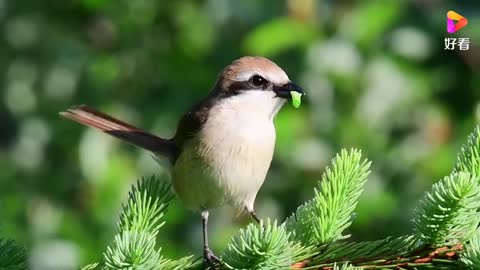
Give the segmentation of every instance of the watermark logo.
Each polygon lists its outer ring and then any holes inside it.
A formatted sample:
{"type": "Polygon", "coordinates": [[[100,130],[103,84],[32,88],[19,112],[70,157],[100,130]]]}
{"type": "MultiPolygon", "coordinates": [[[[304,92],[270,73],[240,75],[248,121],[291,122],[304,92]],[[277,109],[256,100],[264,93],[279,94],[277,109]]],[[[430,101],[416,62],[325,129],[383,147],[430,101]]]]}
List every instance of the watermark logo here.
{"type": "Polygon", "coordinates": [[[466,26],[468,24],[468,20],[466,18],[459,14],[454,11],[448,11],[447,16],[447,32],[450,33],[454,33],[466,26]],[[457,21],[457,23],[454,22],[457,21]]]}
{"type": "MultiPolygon", "coordinates": [[[[447,11],[447,32],[451,34],[456,32],[463,28],[468,24],[468,20],[463,16],[459,14],[454,11],[447,11]]],[[[460,50],[469,50],[470,38],[455,38],[445,37],[444,41],[445,45],[444,50],[454,50],[457,48],[460,50]]]]}

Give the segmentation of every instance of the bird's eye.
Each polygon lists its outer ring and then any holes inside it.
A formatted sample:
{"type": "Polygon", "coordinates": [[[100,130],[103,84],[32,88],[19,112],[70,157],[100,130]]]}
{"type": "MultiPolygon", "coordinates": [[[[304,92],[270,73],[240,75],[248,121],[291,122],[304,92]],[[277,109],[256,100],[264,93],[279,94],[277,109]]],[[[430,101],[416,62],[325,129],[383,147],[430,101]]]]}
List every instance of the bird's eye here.
{"type": "Polygon", "coordinates": [[[264,85],[267,81],[266,79],[261,76],[257,75],[253,75],[255,76],[252,76],[250,80],[252,84],[254,84],[256,86],[260,86],[264,85]]]}

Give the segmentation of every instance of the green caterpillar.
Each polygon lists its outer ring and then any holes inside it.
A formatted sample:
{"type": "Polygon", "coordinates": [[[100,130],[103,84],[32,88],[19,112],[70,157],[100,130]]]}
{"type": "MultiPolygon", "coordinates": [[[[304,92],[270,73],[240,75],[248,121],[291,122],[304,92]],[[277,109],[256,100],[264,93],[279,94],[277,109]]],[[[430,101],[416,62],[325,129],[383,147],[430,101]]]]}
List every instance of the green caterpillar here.
{"type": "Polygon", "coordinates": [[[301,105],[301,100],[302,94],[298,92],[294,91],[290,91],[290,93],[292,100],[292,104],[294,108],[299,108],[301,105]]]}

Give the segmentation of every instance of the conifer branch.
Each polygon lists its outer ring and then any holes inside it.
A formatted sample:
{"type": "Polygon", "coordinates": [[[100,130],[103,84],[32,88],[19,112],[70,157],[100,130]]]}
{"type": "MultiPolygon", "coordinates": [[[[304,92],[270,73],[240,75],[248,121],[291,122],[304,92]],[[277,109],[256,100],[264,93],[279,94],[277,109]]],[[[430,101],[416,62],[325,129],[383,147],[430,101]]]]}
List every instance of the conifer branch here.
{"type": "Polygon", "coordinates": [[[170,187],[164,182],[154,177],[150,177],[152,178],[139,180],[129,193],[129,198],[127,203],[123,205],[123,210],[120,216],[119,227],[120,232],[115,237],[113,245],[109,246],[104,254],[104,262],[106,267],[114,269],[135,268],[150,270],[158,269],[158,266],[163,264],[163,259],[160,253],[160,249],[156,250],[156,236],[160,228],[164,223],[162,219],[172,196],[169,191],[170,187]]]}
{"type": "Polygon", "coordinates": [[[327,244],[334,241],[349,237],[341,234],[353,222],[353,213],[368,176],[370,163],[366,160],[362,159],[361,151],[353,149],[351,151],[343,150],[335,158],[332,162],[331,166],[327,168],[315,191],[315,197],[310,201],[299,207],[296,212],[285,221],[288,230],[292,232],[293,239],[297,240],[307,245],[316,245],[327,244]]]}
{"type": "Polygon", "coordinates": [[[20,270],[27,269],[27,253],[24,247],[20,246],[13,241],[0,238],[0,270],[5,270],[9,269],[14,270],[20,270]]]}
{"type": "Polygon", "coordinates": [[[399,257],[419,248],[419,241],[412,235],[409,235],[396,238],[389,237],[381,240],[360,242],[338,242],[330,245],[319,255],[313,260],[313,264],[322,264],[334,262],[349,262],[358,263],[381,260],[387,260],[391,257],[399,257]]]}
{"type": "Polygon", "coordinates": [[[155,235],[149,232],[122,231],[122,232],[116,235],[114,240],[113,245],[109,246],[104,254],[105,264],[108,268],[115,269],[122,269],[139,268],[147,270],[153,270],[162,263],[162,258],[160,254],[160,250],[156,250],[155,245],[155,235]]]}
{"type": "Polygon", "coordinates": [[[413,220],[416,237],[426,243],[436,247],[441,247],[447,245],[455,245],[464,241],[470,238],[478,225],[480,220],[480,216],[477,211],[480,207],[480,185],[477,177],[467,172],[459,172],[445,178],[433,185],[431,191],[427,193],[417,206],[413,220]]]}
{"type": "Polygon", "coordinates": [[[480,229],[477,229],[475,233],[471,239],[465,244],[464,251],[461,255],[460,258],[463,263],[467,268],[467,269],[476,270],[480,270],[480,229]]]}
{"type": "MultiPolygon", "coordinates": [[[[395,238],[389,237],[383,240],[359,242],[346,242],[343,232],[352,222],[352,215],[367,178],[370,163],[363,159],[359,150],[342,150],[324,174],[316,189],[314,198],[300,207],[281,225],[269,220],[249,225],[235,236],[222,254],[223,269],[309,269],[332,270],[387,269],[463,269],[480,270],[480,230],[476,229],[480,222],[480,129],[476,128],[469,138],[468,142],[462,149],[453,173],[432,186],[417,205],[413,219],[413,234],[395,238]]],[[[105,269],[197,270],[202,269],[201,261],[193,261],[191,255],[175,261],[164,258],[156,242],[156,237],[164,222],[163,217],[172,195],[166,182],[154,177],[140,180],[132,189],[120,215],[119,232],[104,254],[103,261],[85,266],[82,270],[105,269]]],[[[12,242],[0,239],[0,270],[13,269],[26,269],[26,251],[12,242]]]]}
{"type": "Polygon", "coordinates": [[[152,233],[154,237],[160,228],[164,225],[163,217],[168,206],[168,202],[172,199],[172,194],[170,191],[170,186],[165,182],[152,176],[151,178],[147,179],[142,178],[132,189],[129,193],[129,198],[127,203],[123,205],[123,210],[120,216],[120,220],[118,225],[120,231],[147,232],[152,233]]]}
{"type": "Polygon", "coordinates": [[[249,224],[246,229],[241,229],[239,234],[234,237],[222,255],[222,259],[228,269],[262,269],[266,270],[271,269],[289,269],[297,257],[303,256],[308,253],[308,249],[299,244],[289,240],[289,233],[285,230],[284,225],[278,225],[268,219],[266,221],[261,220],[260,224],[249,224]]]}
{"type": "Polygon", "coordinates": [[[81,268],[80,270],[95,270],[102,269],[99,267],[99,263],[91,263],[93,264],[89,264],[81,268]]]}
{"type": "Polygon", "coordinates": [[[480,176],[480,126],[477,126],[474,130],[469,136],[466,144],[462,146],[460,153],[457,158],[457,162],[454,168],[454,172],[468,172],[473,175],[480,176]]]}
{"type": "Polygon", "coordinates": [[[129,193],[128,201],[123,206],[118,225],[119,229],[119,233],[114,238],[113,244],[108,247],[104,254],[103,262],[91,264],[83,268],[85,270],[102,269],[134,269],[157,270],[177,270],[186,268],[192,266],[192,256],[188,256],[176,261],[163,258],[161,254],[161,248],[156,248],[156,237],[160,229],[164,224],[163,218],[169,202],[173,196],[170,190],[170,185],[165,181],[153,176],[147,179],[143,178],[134,185],[129,193]]]}

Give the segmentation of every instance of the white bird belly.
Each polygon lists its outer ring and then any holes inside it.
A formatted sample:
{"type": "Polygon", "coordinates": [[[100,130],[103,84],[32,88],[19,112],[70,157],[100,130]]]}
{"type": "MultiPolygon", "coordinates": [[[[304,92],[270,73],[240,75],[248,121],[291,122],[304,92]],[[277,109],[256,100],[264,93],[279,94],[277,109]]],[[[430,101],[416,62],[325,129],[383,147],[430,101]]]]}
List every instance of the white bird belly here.
{"type": "Polygon", "coordinates": [[[211,115],[198,135],[187,143],[175,164],[172,171],[173,186],[178,196],[186,206],[196,210],[214,208],[226,203],[252,211],[255,198],[266,177],[273,156],[275,141],[275,130],[271,115],[243,109],[241,113],[232,106],[219,106],[212,108],[211,115]]]}

